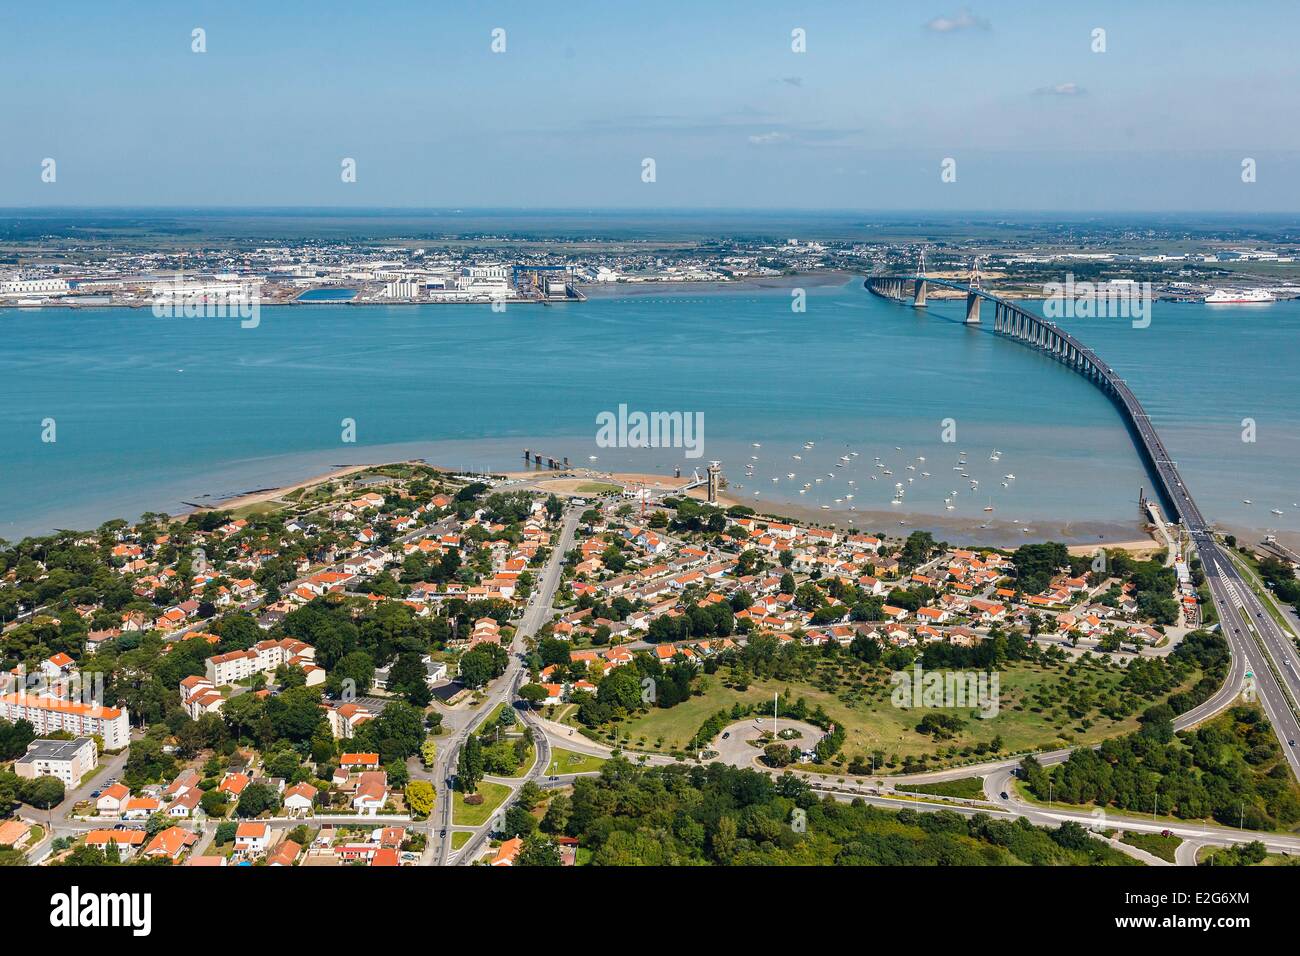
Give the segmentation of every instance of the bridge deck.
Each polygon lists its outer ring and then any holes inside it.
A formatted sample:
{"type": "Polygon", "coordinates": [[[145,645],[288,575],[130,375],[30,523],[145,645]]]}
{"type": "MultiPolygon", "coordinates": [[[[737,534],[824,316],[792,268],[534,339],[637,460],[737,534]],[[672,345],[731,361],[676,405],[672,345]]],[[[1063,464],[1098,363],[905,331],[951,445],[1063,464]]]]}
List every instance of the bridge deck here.
{"type": "Polygon", "coordinates": [[[1144,409],[1125,381],[1089,347],[1056,324],[988,291],[949,280],[933,279],[922,276],[883,275],[869,277],[865,284],[870,292],[902,302],[906,285],[923,281],[926,286],[938,286],[959,291],[992,303],[999,312],[995,325],[995,333],[1049,353],[1092,380],[1115,401],[1125,417],[1157,483],[1157,490],[1174,515],[1182,519],[1192,532],[1204,530],[1205,524],[1201,514],[1144,409]]]}

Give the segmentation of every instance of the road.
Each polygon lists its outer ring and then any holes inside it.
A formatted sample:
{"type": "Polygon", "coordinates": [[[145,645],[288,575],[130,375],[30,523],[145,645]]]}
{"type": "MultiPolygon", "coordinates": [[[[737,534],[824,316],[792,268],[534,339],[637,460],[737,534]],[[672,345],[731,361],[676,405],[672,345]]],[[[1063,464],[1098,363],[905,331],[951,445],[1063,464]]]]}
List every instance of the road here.
{"type": "MultiPolygon", "coordinates": [[[[438,792],[437,806],[430,820],[427,849],[421,861],[425,865],[449,865],[456,854],[459,860],[471,861],[487,842],[498,813],[484,825],[474,830],[470,840],[458,851],[452,850],[452,839],[456,829],[452,815],[453,794],[452,785],[461,747],[485,717],[504,701],[513,701],[528,675],[524,658],[525,639],[536,633],[551,616],[554,597],[562,578],[564,555],[572,546],[582,508],[572,507],[564,513],[560,533],[527,606],[517,625],[505,674],[497,680],[484,701],[455,733],[448,745],[441,747],[432,775],[438,792]]],[[[550,763],[550,744],[530,712],[524,710],[523,721],[534,733],[536,760],[531,772],[516,781],[515,789],[529,779],[536,780],[550,763]]]]}
{"type": "Polygon", "coordinates": [[[1232,650],[1234,665],[1241,661],[1243,671],[1249,671],[1253,676],[1246,692],[1258,700],[1271,722],[1294,775],[1300,779],[1300,759],[1294,743],[1300,739],[1300,722],[1283,689],[1284,683],[1293,700],[1300,700],[1300,680],[1295,671],[1296,649],[1241,575],[1236,566],[1206,530],[1193,530],[1192,535],[1202,562],[1208,585],[1213,596],[1222,631],[1232,650]]]}

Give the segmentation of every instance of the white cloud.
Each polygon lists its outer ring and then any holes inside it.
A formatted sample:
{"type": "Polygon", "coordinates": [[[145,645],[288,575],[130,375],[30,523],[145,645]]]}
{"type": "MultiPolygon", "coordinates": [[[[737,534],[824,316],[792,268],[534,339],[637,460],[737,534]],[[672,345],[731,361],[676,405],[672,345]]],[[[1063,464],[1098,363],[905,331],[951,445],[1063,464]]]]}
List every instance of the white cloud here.
{"type": "Polygon", "coordinates": [[[972,13],[969,8],[962,8],[955,16],[937,16],[926,24],[926,28],[932,32],[947,33],[973,29],[986,30],[990,29],[991,25],[989,21],[972,13]]]}
{"type": "Polygon", "coordinates": [[[790,138],[788,134],[776,131],[770,131],[764,133],[748,135],[748,140],[751,144],[760,145],[766,145],[778,143],[786,141],[790,138]]]}
{"type": "Polygon", "coordinates": [[[1087,91],[1073,82],[1069,82],[1038,88],[1034,91],[1036,95],[1071,96],[1082,95],[1087,91]]]}

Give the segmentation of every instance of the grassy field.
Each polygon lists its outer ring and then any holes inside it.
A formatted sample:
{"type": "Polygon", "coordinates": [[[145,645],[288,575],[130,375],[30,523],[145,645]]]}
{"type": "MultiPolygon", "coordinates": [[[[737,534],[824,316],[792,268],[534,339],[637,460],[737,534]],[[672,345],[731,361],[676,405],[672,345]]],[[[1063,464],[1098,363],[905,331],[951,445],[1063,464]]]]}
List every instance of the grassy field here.
{"type": "Polygon", "coordinates": [[[248,518],[257,515],[271,514],[280,511],[285,507],[284,503],[273,501],[265,501],[252,503],[233,509],[230,513],[233,519],[248,518]]]}
{"type": "Polygon", "coordinates": [[[454,831],[452,834],[452,846],[453,850],[457,850],[465,845],[473,835],[471,831],[454,831]]]}
{"type": "Polygon", "coordinates": [[[460,826],[472,826],[477,827],[483,825],[502,804],[511,792],[511,788],[505,785],[483,781],[478,784],[478,792],[484,796],[484,802],[477,806],[464,803],[464,795],[459,791],[454,791],[453,804],[453,824],[460,826]]]}
{"type": "Polygon", "coordinates": [[[984,797],[983,779],[979,777],[968,777],[954,780],[928,784],[900,784],[894,788],[899,791],[932,795],[975,799],[984,797]]]}
{"type": "Polygon", "coordinates": [[[556,775],[597,771],[605,761],[603,758],[580,753],[561,748],[554,748],[552,752],[552,759],[547,770],[547,775],[556,775]]]}
{"type": "Polygon", "coordinates": [[[950,762],[958,760],[963,749],[1001,737],[1003,753],[1091,743],[1138,729],[1136,715],[1149,703],[1136,700],[1130,709],[1135,715],[1114,721],[1094,709],[1101,700],[1115,695],[1123,671],[1099,665],[1062,664],[1054,666],[1019,661],[1000,671],[999,709],[995,716],[983,720],[974,709],[927,709],[924,713],[949,714],[964,722],[951,739],[937,740],[916,730],[922,714],[914,709],[894,707],[891,701],[893,686],[884,670],[863,668],[850,674],[828,671],[818,676],[816,683],[754,682],[742,692],[723,685],[721,673],[707,678],[704,692],[670,709],[655,709],[617,726],[617,740],[632,748],[661,752],[683,749],[709,716],[738,702],[770,707],[774,694],[788,691],[793,698],[804,698],[809,709],[821,706],[834,724],[844,727],[847,735],[842,753],[851,756],[883,752],[886,773],[905,758],[926,756],[950,762]],[[1081,696],[1093,702],[1079,717],[1070,716],[1071,700],[1081,696]]]}
{"type": "Polygon", "coordinates": [[[1182,842],[1181,838],[1172,835],[1168,837],[1152,833],[1130,832],[1121,837],[1121,842],[1145,851],[1161,859],[1171,863],[1175,863],[1175,852],[1182,842]]]}
{"type": "Polygon", "coordinates": [[[601,482],[587,482],[576,486],[576,492],[582,494],[591,494],[595,495],[613,493],[622,491],[622,486],[614,484],[601,482]]]}

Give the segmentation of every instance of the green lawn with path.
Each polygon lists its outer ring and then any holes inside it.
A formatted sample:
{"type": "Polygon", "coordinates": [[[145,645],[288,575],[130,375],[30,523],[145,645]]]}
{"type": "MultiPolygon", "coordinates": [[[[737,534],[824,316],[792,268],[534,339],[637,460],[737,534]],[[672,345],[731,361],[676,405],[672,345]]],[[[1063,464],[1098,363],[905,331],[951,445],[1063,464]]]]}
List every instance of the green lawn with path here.
{"type": "MultiPolygon", "coordinates": [[[[1124,674],[1119,668],[1077,665],[1073,677],[1066,674],[1071,665],[1018,662],[1005,666],[1000,673],[999,711],[992,718],[981,719],[973,708],[919,710],[895,707],[891,700],[893,686],[881,668],[857,678],[857,684],[839,684],[834,693],[808,682],[754,681],[743,692],[723,685],[723,672],[708,677],[705,691],[669,709],[654,708],[614,727],[619,745],[658,753],[684,749],[708,717],[739,702],[770,710],[773,694],[788,691],[793,699],[803,697],[810,711],[820,705],[834,723],[845,728],[847,734],[842,753],[851,757],[882,751],[886,758],[928,755],[948,764],[960,759],[943,754],[952,746],[960,749],[1002,737],[1002,754],[1097,742],[1139,729],[1136,715],[1152,703],[1138,698],[1126,719],[1113,720],[1091,708],[1086,718],[1070,718],[1067,688],[1086,693],[1095,702],[1111,693],[1124,674]],[[951,714],[965,722],[950,740],[937,740],[916,730],[917,725],[924,713],[951,714]]],[[[886,765],[877,771],[887,773],[897,768],[886,765]]],[[[605,735],[600,742],[615,743],[605,735]]]]}
{"type": "Polygon", "coordinates": [[[454,831],[452,834],[452,850],[458,850],[466,844],[473,835],[472,831],[454,831]]]}

